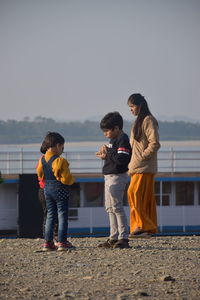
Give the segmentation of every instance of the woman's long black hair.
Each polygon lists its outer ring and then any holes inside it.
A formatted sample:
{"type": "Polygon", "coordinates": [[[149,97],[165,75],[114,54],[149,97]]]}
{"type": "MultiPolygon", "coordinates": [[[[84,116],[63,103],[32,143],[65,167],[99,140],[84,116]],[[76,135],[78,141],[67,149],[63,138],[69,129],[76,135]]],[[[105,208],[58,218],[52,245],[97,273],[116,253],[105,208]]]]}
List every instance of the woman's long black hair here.
{"type": "Polygon", "coordinates": [[[134,139],[138,141],[140,141],[142,134],[142,124],[145,117],[149,115],[152,115],[150,111],[146,100],[141,94],[137,93],[133,94],[128,98],[128,104],[133,104],[139,107],[139,111],[133,129],[134,139]]]}

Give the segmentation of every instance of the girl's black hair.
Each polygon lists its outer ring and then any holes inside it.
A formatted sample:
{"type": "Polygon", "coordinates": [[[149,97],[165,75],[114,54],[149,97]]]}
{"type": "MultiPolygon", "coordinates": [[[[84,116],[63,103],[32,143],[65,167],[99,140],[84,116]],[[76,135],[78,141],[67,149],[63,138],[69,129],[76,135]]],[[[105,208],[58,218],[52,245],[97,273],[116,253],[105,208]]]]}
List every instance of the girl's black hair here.
{"type": "Polygon", "coordinates": [[[138,141],[140,141],[142,134],[142,124],[145,117],[149,115],[152,115],[149,109],[146,99],[139,93],[133,93],[128,99],[127,103],[129,104],[133,104],[139,107],[139,112],[136,120],[134,126],[133,130],[134,138],[138,141]]]}
{"type": "Polygon", "coordinates": [[[58,133],[54,132],[48,132],[41,146],[40,150],[42,153],[41,149],[45,151],[45,152],[50,148],[56,146],[58,144],[64,144],[65,142],[65,138],[64,140],[63,136],[58,133]]]}
{"type": "Polygon", "coordinates": [[[100,123],[100,127],[102,130],[109,129],[114,129],[116,125],[117,126],[118,126],[120,130],[123,128],[123,119],[121,115],[120,116],[119,112],[111,112],[107,114],[103,117],[103,118],[100,123]]]}
{"type": "Polygon", "coordinates": [[[41,147],[40,148],[40,152],[43,154],[45,154],[48,149],[46,145],[45,141],[43,141],[41,147]]]}

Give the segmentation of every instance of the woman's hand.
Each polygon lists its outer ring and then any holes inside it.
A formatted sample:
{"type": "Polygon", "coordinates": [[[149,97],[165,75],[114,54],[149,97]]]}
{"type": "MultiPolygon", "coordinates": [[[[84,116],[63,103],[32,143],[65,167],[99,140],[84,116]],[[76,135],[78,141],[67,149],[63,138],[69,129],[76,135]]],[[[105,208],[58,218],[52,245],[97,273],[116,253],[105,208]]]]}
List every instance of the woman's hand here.
{"type": "Polygon", "coordinates": [[[127,171],[127,173],[130,177],[131,176],[135,173],[130,169],[127,171]]]}

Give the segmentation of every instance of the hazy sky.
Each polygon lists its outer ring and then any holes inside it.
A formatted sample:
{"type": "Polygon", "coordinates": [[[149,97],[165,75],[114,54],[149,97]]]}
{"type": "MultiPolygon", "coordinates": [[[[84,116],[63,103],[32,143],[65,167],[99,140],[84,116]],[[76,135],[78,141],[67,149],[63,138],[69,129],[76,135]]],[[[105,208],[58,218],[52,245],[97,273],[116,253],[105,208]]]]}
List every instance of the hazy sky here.
{"type": "Polygon", "coordinates": [[[27,116],[32,119],[38,116],[48,117],[58,120],[67,120],[89,119],[95,116],[102,116],[108,112],[118,110],[126,120],[132,118],[127,105],[127,99],[131,93],[140,92],[145,96],[154,115],[160,119],[165,117],[179,116],[200,120],[200,0],[0,0],[0,120],[12,119],[21,120],[27,116]]]}

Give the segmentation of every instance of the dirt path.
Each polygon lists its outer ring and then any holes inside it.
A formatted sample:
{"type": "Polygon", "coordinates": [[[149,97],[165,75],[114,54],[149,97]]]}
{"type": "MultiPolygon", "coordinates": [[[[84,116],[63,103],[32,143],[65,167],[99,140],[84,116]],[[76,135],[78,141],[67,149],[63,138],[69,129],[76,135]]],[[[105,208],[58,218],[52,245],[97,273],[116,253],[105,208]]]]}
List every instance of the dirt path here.
{"type": "Polygon", "coordinates": [[[0,240],[1,259],[1,266],[0,299],[43,299],[53,299],[57,300],[62,299],[98,300],[109,299],[123,300],[136,299],[178,299],[187,300],[196,299],[200,300],[200,236],[194,236],[190,237],[156,237],[148,239],[140,239],[129,242],[133,249],[105,249],[97,248],[98,243],[106,239],[100,238],[74,238],[69,240],[78,248],[70,252],[52,252],[44,253],[40,249],[43,240],[37,239],[4,239],[0,240]]]}

